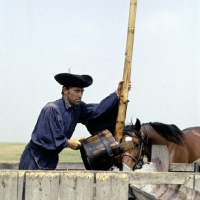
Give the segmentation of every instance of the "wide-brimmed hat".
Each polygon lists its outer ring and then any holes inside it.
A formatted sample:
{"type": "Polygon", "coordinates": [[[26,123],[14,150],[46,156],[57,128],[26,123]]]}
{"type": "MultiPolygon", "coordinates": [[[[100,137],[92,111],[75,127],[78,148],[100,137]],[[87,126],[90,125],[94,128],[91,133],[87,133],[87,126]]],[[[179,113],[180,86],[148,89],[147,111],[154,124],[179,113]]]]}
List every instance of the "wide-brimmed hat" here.
{"type": "Polygon", "coordinates": [[[68,73],[60,73],[54,76],[54,77],[57,82],[62,85],[65,86],[79,87],[82,88],[90,86],[93,82],[93,80],[91,76],[87,75],[79,75],[68,73]]]}

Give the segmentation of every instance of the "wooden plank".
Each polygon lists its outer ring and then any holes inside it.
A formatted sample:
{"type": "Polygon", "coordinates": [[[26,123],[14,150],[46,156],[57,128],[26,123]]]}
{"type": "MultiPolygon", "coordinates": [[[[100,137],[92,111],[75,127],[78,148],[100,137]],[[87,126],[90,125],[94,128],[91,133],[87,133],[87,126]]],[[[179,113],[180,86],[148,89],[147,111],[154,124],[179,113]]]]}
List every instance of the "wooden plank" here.
{"type": "MultiPolygon", "coordinates": [[[[61,162],[59,163],[58,164],[56,170],[85,170],[84,164],[81,162],[73,162],[69,163],[65,162],[61,162]]],[[[170,163],[169,166],[169,171],[184,171],[193,172],[194,170],[194,163],[170,163]]],[[[0,170],[17,170],[18,168],[18,163],[0,163],[0,170]]]]}
{"type": "Polygon", "coordinates": [[[194,186],[194,190],[195,190],[200,192],[200,173],[195,173],[195,177],[194,186]]]}
{"type": "MultiPolygon", "coordinates": [[[[56,170],[85,170],[85,167],[83,163],[81,162],[59,162],[57,166],[56,170]]],[[[169,166],[169,171],[184,171],[193,172],[194,170],[194,163],[170,163],[169,166]]],[[[18,162],[12,163],[6,163],[2,162],[4,163],[0,163],[0,170],[8,170],[12,169],[13,170],[17,170],[18,168],[18,162]]]]}
{"type": "Polygon", "coordinates": [[[153,145],[152,147],[152,151],[151,162],[157,163],[156,164],[157,171],[161,171],[165,172],[169,171],[169,153],[168,149],[166,145],[153,145]]]}
{"type": "Polygon", "coordinates": [[[26,171],[18,171],[20,170],[16,171],[18,174],[18,176],[17,187],[18,185],[17,190],[18,191],[17,198],[18,200],[22,200],[23,198],[24,193],[22,192],[25,192],[24,187],[25,172],[26,171]]]}
{"type": "Polygon", "coordinates": [[[66,199],[67,200],[75,200],[73,199],[80,200],[93,200],[94,198],[94,173],[92,172],[88,172],[76,171],[72,172],[68,171],[70,172],[61,173],[61,182],[60,195],[60,199],[62,200],[66,199]]]}
{"type": "Polygon", "coordinates": [[[180,185],[166,185],[166,189],[167,187],[166,191],[164,191],[162,195],[159,196],[159,199],[163,199],[166,200],[164,199],[169,200],[174,199],[174,198],[178,192],[178,191],[180,187],[180,185]]]}
{"type": "Polygon", "coordinates": [[[17,197],[17,178],[18,180],[17,176],[18,176],[17,172],[9,171],[0,171],[0,199],[3,200],[7,200],[16,199],[17,197]]]}
{"type": "Polygon", "coordinates": [[[142,189],[136,188],[138,187],[131,186],[131,188],[134,194],[138,200],[150,200],[148,199],[152,200],[156,200],[157,198],[151,194],[141,190],[142,189]]]}
{"type": "Polygon", "coordinates": [[[191,174],[187,176],[189,177],[186,177],[185,183],[183,185],[189,188],[193,189],[194,187],[194,173],[191,174]]]}
{"type": "Polygon", "coordinates": [[[185,172],[183,171],[188,172],[194,172],[194,163],[186,163],[188,164],[184,163],[170,163],[169,167],[169,171],[178,172],[185,172]]]}
{"type": "Polygon", "coordinates": [[[129,177],[126,173],[122,173],[102,172],[97,172],[96,177],[96,196],[95,200],[109,199],[110,200],[127,200],[128,198],[128,193],[129,177]]]}
{"type": "Polygon", "coordinates": [[[188,188],[183,185],[182,184],[179,190],[176,195],[175,195],[173,199],[176,200],[181,200],[179,199],[188,200],[196,200],[200,199],[200,194],[199,192],[192,189],[188,188]]]}
{"type": "MultiPolygon", "coordinates": [[[[129,183],[133,185],[137,183],[137,185],[141,185],[150,184],[148,185],[155,184],[184,184],[188,179],[192,179],[193,178],[193,174],[192,173],[184,172],[126,172],[129,176],[129,183]]],[[[118,173],[120,173],[119,171],[118,173]]]]}
{"type": "Polygon", "coordinates": [[[59,183],[59,173],[48,171],[36,171],[34,172],[26,172],[26,176],[25,195],[25,199],[28,200],[54,200],[58,199],[59,183]]]}

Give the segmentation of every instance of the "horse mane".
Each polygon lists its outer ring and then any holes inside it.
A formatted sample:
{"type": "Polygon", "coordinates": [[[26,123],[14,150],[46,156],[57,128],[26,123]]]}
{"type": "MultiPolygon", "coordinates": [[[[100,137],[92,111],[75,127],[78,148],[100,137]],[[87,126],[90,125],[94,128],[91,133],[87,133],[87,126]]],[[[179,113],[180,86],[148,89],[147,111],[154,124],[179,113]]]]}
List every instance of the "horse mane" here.
{"type": "Polygon", "coordinates": [[[163,137],[167,140],[175,143],[181,145],[182,143],[183,133],[177,126],[173,124],[169,125],[157,122],[149,122],[151,123],[146,123],[141,125],[149,125],[153,127],[153,128],[159,135],[163,137]]]}

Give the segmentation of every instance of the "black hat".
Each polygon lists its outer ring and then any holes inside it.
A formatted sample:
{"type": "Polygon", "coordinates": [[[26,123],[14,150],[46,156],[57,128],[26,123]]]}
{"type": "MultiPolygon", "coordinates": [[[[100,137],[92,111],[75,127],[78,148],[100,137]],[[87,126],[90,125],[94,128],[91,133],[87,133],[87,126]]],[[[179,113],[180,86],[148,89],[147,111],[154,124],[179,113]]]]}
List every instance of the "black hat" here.
{"type": "Polygon", "coordinates": [[[87,75],[78,75],[67,73],[61,73],[54,76],[54,77],[57,82],[62,85],[65,86],[79,87],[82,88],[90,86],[93,82],[93,80],[91,76],[87,75]]]}

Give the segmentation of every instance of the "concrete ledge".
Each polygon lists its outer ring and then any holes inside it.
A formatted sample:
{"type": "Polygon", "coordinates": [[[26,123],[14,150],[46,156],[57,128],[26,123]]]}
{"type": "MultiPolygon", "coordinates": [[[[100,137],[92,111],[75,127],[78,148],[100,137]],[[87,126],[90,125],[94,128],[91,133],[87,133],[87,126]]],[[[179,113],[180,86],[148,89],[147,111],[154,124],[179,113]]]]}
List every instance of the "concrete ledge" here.
{"type": "MultiPolygon", "coordinates": [[[[61,170],[85,170],[84,164],[81,162],[59,162],[56,169],[61,170]]],[[[8,163],[4,162],[0,162],[0,169],[10,169],[17,170],[18,168],[19,163],[17,162],[10,162],[8,163]]]]}
{"type": "Polygon", "coordinates": [[[5,162],[1,162],[0,165],[0,169],[13,169],[17,170],[18,168],[18,164],[20,163],[16,162],[11,162],[7,163],[5,162]]]}
{"type": "Polygon", "coordinates": [[[74,170],[72,169],[77,170],[85,170],[85,167],[83,163],[81,162],[59,162],[56,169],[67,170],[65,169],[74,170]]]}

